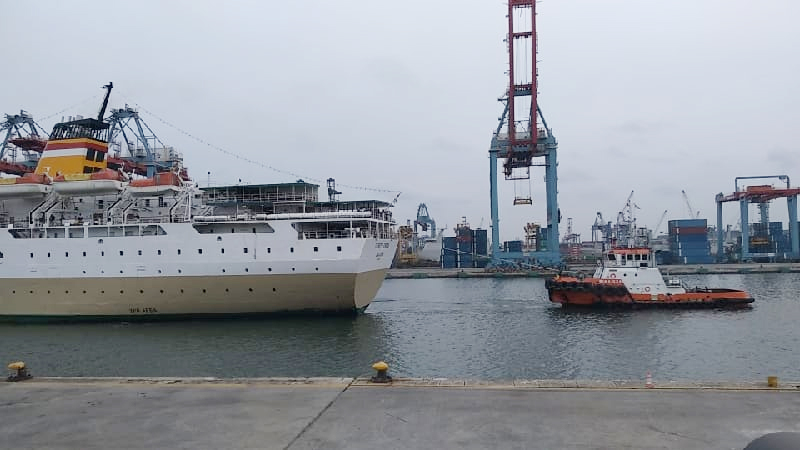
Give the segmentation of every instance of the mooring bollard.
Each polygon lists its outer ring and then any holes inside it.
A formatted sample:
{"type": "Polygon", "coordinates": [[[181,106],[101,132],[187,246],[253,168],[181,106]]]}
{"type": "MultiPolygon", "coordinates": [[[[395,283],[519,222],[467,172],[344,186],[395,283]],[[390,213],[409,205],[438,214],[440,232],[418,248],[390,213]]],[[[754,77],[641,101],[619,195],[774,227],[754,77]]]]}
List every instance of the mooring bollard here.
{"type": "Polygon", "coordinates": [[[32,377],[26,368],[25,363],[21,361],[17,361],[9,364],[7,368],[13,372],[8,376],[7,381],[11,382],[20,381],[27,379],[32,378],[32,377]]]}
{"type": "Polygon", "coordinates": [[[387,375],[388,368],[388,364],[382,361],[380,361],[373,364],[372,368],[377,371],[377,374],[371,378],[371,382],[378,383],[386,383],[391,382],[392,379],[391,376],[387,375]]]}

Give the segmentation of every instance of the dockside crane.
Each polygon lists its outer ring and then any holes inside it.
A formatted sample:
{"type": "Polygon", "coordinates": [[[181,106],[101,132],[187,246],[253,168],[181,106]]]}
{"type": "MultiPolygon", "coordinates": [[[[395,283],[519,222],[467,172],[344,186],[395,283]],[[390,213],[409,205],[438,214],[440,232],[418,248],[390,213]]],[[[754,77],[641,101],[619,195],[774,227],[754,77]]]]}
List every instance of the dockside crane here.
{"type": "Polygon", "coordinates": [[[561,217],[557,200],[557,142],[543,115],[538,103],[537,63],[536,0],[508,0],[507,9],[508,32],[505,41],[508,53],[506,72],[508,83],[505,95],[498,99],[504,107],[490,145],[490,194],[492,221],[492,266],[498,266],[509,260],[532,260],[542,265],[557,266],[561,264],[558,227],[561,217]],[[503,160],[502,169],[505,179],[514,182],[514,205],[533,205],[533,200],[530,191],[531,167],[544,167],[546,196],[545,200],[547,223],[533,252],[501,252],[499,231],[498,160],[503,160]]]}
{"type": "Polygon", "coordinates": [[[690,202],[688,196],[685,191],[686,190],[682,190],[682,195],[687,207],[689,211],[689,216],[691,219],[695,219],[700,217],[700,211],[695,211],[690,202]]]}
{"type": "Polygon", "coordinates": [[[655,236],[659,235],[658,234],[658,231],[664,220],[668,212],[668,210],[664,210],[657,224],[653,230],[655,236]]]}

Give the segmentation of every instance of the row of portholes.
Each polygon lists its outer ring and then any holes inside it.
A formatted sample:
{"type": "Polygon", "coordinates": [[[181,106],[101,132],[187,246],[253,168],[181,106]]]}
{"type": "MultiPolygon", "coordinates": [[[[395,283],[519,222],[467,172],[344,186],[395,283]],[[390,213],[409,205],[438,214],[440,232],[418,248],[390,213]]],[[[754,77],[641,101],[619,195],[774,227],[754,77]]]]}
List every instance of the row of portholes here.
{"type": "MultiPolygon", "coordinates": [[[[177,269],[177,274],[182,274],[182,269],[177,269]]],[[[249,268],[245,268],[244,271],[249,274],[249,268]]],[[[163,270],[159,269],[158,268],[157,273],[161,274],[163,270]]],[[[293,273],[294,272],[296,271],[296,268],[292,267],[291,269],[293,273]]],[[[222,273],[226,273],[226,269],[221,269],[222,273]]],[[[101,270],[100,272],[101,274],[105,274],[105,270],[101,270]]],[[[118,273],[122,274],[125,272],[121,269],[118,273]]],[[[315,267],[315,271],[319,271],[319,267],[315,267]]],[[[268,268],[268,272],[272,272],[272,268],[268,268]]],[[[85,274],[88,272],[84,270],[83,269],[82,273],[85,274]]]]}
{"type": "MultiPolygon", "coordinates": [[[[144,251],[138,250],[137,252],[138,256],[142,256],[144,251]]],[[[340,252],[342,251],[342,247],[337,245],[337,251],[340,252]]],[[[248,254],[248,248],[243,248],[243,253],[248,254]]],[[[177,254],[180,255],[182,254],[182,250],[177,248],[177,254]]],[[[120,256],[124,256],[124,251],[120,249],[119,254],[120,256]]],[[[319,251],[318,247],[313,247],[314,253],[319,251]]],[[[81,256],[86,257],[87,256],[87,252],[83,251],[81,256]]],[[[162,255],[162,250],[157,250],[157,255],[162,255]]],[[[198,254],[203,254],[203,249],[198,249],[198,254]]],[[[101,251],[99,256],[105,256],[105,251],[101,251]]],[[[34,258],[34,252],[29,253],[30,258],[34,258]]],[[[51,252],[47,252],[47,257],[51,259],[51,252]]],[[[291,247],[289,252],[293,253],[295,248],[291,247]]],[[[65,257],[69,258],[69,252],[65,252],[65,257]]],[[[225,249],[221,248],[221,253],[225,254],[225,249]]],[[[267,248],[267,253],[271,253],[271,248],[267,248]]],[[[0,253],[0,258],[3,258],[2,253],[0,253]]]]}
{"type": "MultiPolygon", "coordinates": [[[[248,292],[252,293],[255,292],[253,288],[248,288],[248,292]]],[[[181,289],[178,291],[182,294],[185,293],[185,289],[181,289]]],[[[28,294],[35,294],[35,290],[30,290],[28,294]]],[[[201,289],[203,294],[207,293],[207,289],[201,289]]],[[[47,290],[47,294],[53,294],[52,290],[47,290]]],[[[146,292],[140,289],[138,293],[143,294],[146,292]]],[[[163,289],[158,292],[163,295],[165,292],[163,289]]],[[[69,294],[71,292],[68,290],[64,290],[65,294],[69,294]]],[[[105,290],[101,290],[100,293],[105,295],[106,291],[105,290]]],[[[272,288],[272,292],[277,292],[277,288],[272,288]]],[[[124,290],[120,290],[119,293],[124,295],[124,290]]],[[[16,294],[17,292],[16,290],[12,290],[12,294],[16,294]]],[[[225,288],[225,292],[229,292],[229,288],[225,288]]],[[[87,294],[87,290],[83,290],[82,293],[87,294]]]]}

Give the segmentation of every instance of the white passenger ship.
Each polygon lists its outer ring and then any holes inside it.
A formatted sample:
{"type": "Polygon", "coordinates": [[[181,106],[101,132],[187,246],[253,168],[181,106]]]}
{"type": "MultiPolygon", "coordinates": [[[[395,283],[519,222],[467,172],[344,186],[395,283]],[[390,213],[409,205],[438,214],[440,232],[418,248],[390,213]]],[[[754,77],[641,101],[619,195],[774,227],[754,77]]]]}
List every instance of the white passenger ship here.
{"type": "Polygon", "coordinates": [[[124,320],[193,317],[214,317],[302,311],[347,312],[364,310],[375,297],[398,247],[389,203],[380,201],[319,201],[317,185],[300,181],[293,183],[199,188],[176,163],[167,171],[152,173],[149,178],[131,179],[123,170],[109,168],[109,123],[102,120],[108,95],[97,118],[78,119],[56,124],[33,174],[0,179],[0,320],[124,320]]]}

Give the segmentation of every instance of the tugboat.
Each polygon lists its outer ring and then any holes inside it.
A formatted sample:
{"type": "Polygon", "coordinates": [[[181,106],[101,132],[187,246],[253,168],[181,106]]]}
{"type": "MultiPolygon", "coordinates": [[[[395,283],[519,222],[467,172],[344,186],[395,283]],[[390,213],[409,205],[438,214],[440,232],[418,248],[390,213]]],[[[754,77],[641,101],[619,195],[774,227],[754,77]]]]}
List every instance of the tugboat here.
{"type": "Polygon", "coordinates": [[[650,249],[645,247],[615,248],[608,251],[592,277],[557,276],[545,281],[550,301],[564,306],[645,308],[649,307],[684,308],[749,308],[754,300],[746,291],[721,288],[689,288],[677,279],[665,280],[655,263],[654,257],[650,249]]]}

